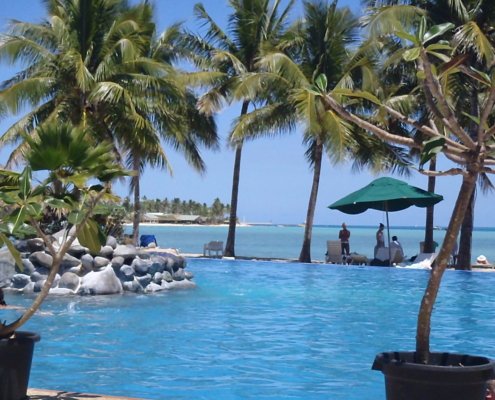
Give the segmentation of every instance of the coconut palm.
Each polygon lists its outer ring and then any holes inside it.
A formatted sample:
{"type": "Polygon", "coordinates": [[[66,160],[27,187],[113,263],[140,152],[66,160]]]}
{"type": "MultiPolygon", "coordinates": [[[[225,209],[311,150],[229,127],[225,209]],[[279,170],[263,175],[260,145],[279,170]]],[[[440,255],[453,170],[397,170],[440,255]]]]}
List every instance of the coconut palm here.
{"type": "Polygon", "coordinates": [[[173,26],[156,39],[151,6],[146,2],[131,6],[122,0],[50,0],[46,4],[49,20],[41,24],[14,22],[0,44],[0,56],[25,64],[25,69],[3,84],[0,96],[6,112],[15,113],[26,103],[32,109],[3,134],[0,145],[11,144],[17,145],[9,161],[16,161],[27,143],[22,134],[35,135],[34,127],[53,120],[69,121],[76,125],[92,127],[94,142],[107,141],[113,145],[113,150],[124,161],[132,165],[136,172],[131,185],[135,190],[134,238],[137,242],[139,218],[139,173],[146,164],[169,169],[162,142],[171,144],[173,148],[183,152],[192,165],[201,170],[205,168],[198,150],[199,145],[213,146],[217,142],[213,119],[204,117],[195,110],[195,99],[180,78],[180,73],[172,66],[174,49],[179,33],[179,26],[173,26]]]}
{"type": "Polygon", "coordinates": [[[329,3],[325,1],[305,1],[304,6],[305,12],[303,21],[296,24],[280,47],[287,53],[275,52],[265,55],[258,64],[261,73],[244,75],[237,90],[239,96],[257,93],[258,97],[266,96],[267,105],[241,117],[234,131],[234,137],[254,138],[267,133],[283,133],[294,129],[298,122],[303,122],[305,126],[303,141],[306,146],[306,156],[313,171],[312,185],[308,204],[303,242],[299,258],[300,262],[311,262],[311,238],[324,151],[333,162],[343,161],[349,158],[354,159],[356,168],[371,164],[382,169],[399,167],[401,163],[393,162],[402,159],[402,165],[406,164],[402,154],[393,147],[387,147],[367,135],[364,131],[352,130],[350,125],[333,112],[328,112],[319,98],[317,91],[326,91],[328,87],[351,87],[358,81],[369,81],[370,63],[360,54],[353,54],[349,48],[357,41],[357,20],[348,9],[338,9],[336,2],[329,3]]]}
{"type": "MultiPolygon", "coordinates": [[[[194,10],[196,15],[208,30],[207,34],[202,38],[190,34],[186,39],[192,51],[192,59],[199,67],[220,73],[215,75],[210,75],[212,88],[200,98],[199,107],[201,111],[209,114],[219,109],[224,101],[230,102],[234,99],[232,93],[237,77],[247,72],[255,71],[256,61],[260,56],[264,46],[268,47],[276,45],[280,40],[285,28],[286,19],[295,0],[289,0],[286,6],[282,6],[280,0],[229,0],[231,11],[228,30],[224,31],[211,17],[201,3],[196,4],[194,10]]],[[[224,254],[231,257],[235,257],[235,238],[241,161],[243,142],[242,138],[234,141],[235,155],[228,235],[224,254]]],[[[246,114],[253,103],[252,99],[240,99],[242,104],[240,115],[246,114]]]]}
{"type": "MultiPolygon", "coordinates": [[[[472,67],[477,68],[477,62],[476,48],[482,48],[489,43],[493,46],[495,38],[493,34],[493,26],[495,19],[495,3],[488,1],[454,0],[426,1],[367,0],[367,5],[382,10],[375,18],[370,18],[371,22],[379,26],[387,26],[394,15],[402,18],[417,6],[421,7],[432,24],[440,24],[450,22],[468,27],[471,33],[462,47],[463,57],[470,56],[472,67]],[[388,9],[387,16],[383,11],[387,7],[388,9]],[[478,35],[474,33],[482,31],[483,35],[478,35]],[[391,8],[387,6],[400,5],[391,8]]],[[[470,122],[469,117],[464,114],[466,110],[470,110],[469,114],[474,115],[478,114],[480,105],[477,95],[479,88],[477,84],[466,79],[459,74],[450,78],[449,87],[456,99],[455,105],[465,126],[470,126],[470,135],[476,135],[476,124],[470,122]]],[[[460,234],[459,255],[456,267],[462,269],[471,269],[471,250],[476,189],[472,196],[471,203],[466,212],[460,234]]],[[[425,251],[434,250],[426,247],[429,243],[433,243],[433,223],[432,210],[428,209],[425,239],[425,251]]],[[[482,192],[486,193],[494,188],[486,174],[481,174],[478,183],[482,192]]],[[[429,190],[434,187],[435,177],[429,177],[428,184],[429,190]]],[[[410,80],[417,76],[415,71],[411,71],[410,80]]],[[[454,30],[449,34],[454,36],[454,30]]],[[[421,100],[418,104],[424,104],[421,100]]]]}

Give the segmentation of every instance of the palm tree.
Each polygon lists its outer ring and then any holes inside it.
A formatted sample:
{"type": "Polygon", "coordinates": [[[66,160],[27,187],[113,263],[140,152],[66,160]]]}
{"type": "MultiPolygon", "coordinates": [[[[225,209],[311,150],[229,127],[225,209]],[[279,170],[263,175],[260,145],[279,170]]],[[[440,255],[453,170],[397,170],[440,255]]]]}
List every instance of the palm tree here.
{"type": "Polygon", "coordinates": [[[356,167],[370,165],[384,169],[400,166],[393,160],[404,156],[394,148],[384,146],[361,131],[353,131],[349,124],[335,114],[326,110],[316,91],[326,91],[328,87],[345,87],[354,85],[356,80],[363,80],[365,75],[369,73],[369,62],[360,54],[352,54],[350,48],[357,38],[357,22],[348,9],[338,9],[336,1],[329,4],[325,1],[305,1],[304,6],[305,12],[304,21],[296,24],[282,47],[287,54],[279,52],[271,53],[262,58],[258,64],[262,73],[246,75],[237,89],[240,95],[258,92],[258,96],[265,95],[267,99],[267,106],[256,110],[240,118],[234,133],[234,137],[254,138],[267,133],[282,133],[293,129],[300,120],[306,127],[302,138],[307,148],[306,155],[313,171],[312,186],[308,204],[303,242],[299,258],[299,262],[311,262],[311,238],[323,156],[325,151],[333,162],[344,161],[347,157],[354,158],[356,167]]]}
{"type": "MultiPolygon", "coordinates": [[[[287,6],[282,8],[280,0],[228,0],[232,11],[229,18],[228,32],[224,32],[209,15],[201,2],[195,5],[195,14],[209,31],[203,39],[190,34],[186,39],[192,51],[192,59],[202,68],[220,72],[218,75],[212,75],[212,89],[202,96],[199,103],[200,110],[209,114],[219,109],[223,101],[233,101],[232,91],[237,78],[247,72],[253,72],[256,68],[256,61],[260,56],[264,46],[274,46],[279,42],[285,28],[285,23],[289,12],[295,0],[289,0],[287,6]]],[[[239,139],[234,142],[235,154],[228,235],[224,252],[225,256],[235,257],[235,236],[237,220],[237,212],[243,139],[239,139]]],[[[246,99],[241,99],[241,115],[245,115],[253,101],[246,99]]]]}
{"type": "Polygon", "coordinates": [[[9,111],[14,113],[26,101],[33,109],[2,136],[0,146],[10,142],[21,144],[10,156],[13,162],[25,144],[20,133],[32,133],[35,126],[53,120],[61,120],[92,127],[94,142],[105,141],[113,144],[113,151],[136,172],[131,179],[131,187],[134,191],[134,240],[136,244],[139,233],[139,176],[146,164],[171,170],[161,143],[165,142],[183,153],[193,166],[201,171],[205,168],[197,145],[216,146],[217,140],[213,119],[204,116],[195,110],[196,99],[181,80],[180,73],[173,66],[180,30],[178,25],[173,26],[156,39],[151,6],[146,2],[130,7],[124,0],[51,0],[46,2],[50,21],[42,24],[14,22],[0,47],[0,55],[8,57],[14,62],[23,61],[27,65],[23,71],[4,83],[0,96],[9,111]]]}
{"type": "MultiPolygon", "coordinates": [[[[468,26],[472,33],[469,37],[465,38],[466,42],[462,46],[463,56],[469,55],[474,69],[478,62],[475,49],[485,47],[489,42],[494,43],[493,30],[493,23],[495,19],[495,3],[488,1],[455,0],[425,1],[416,0],[412,1],[374,0],[368,0],[366,5],[377,8],[399,4],[403,7],[389,8],[387,19],[394,15],[398,15],[402,18],[409,14],[413,6],[418,6],[427,11],[427,15],[434,25],[450,22],[460,25],[468,26]]],[[[479,113],[480,102],[477,95],[480,85],[468,80],[463,76],[450,77],[449,87],[456,99],[456,106],[464,124],[471,127],[471,135],[476,135],[476,125],[470,121],[468,116],[461,117],[469,109],[469,114],[474,115],[479,113]]],[[[460,234],[459,253],[456,267],[462,269],[471,269],[471,256],[472,234],[474,226],[474,208],[476,189],[472,196],[470,205],[466,211],[460,234]]],[[[433,241],[433,210],[428,207],[425,235],[425,251],[432,251],[433,241]]],[[[478,182],[481,190],[485,193],[493,189],[493,185],[485,174],[481,174],[478,182]]],[[[435,177],[429,177],[428,182],[429,190],[434,187],[435,177]]],[[[415,71],[411,71],[410,80],[417,76],[415,71]]],[[[388,26],[387,22],[382,22],[383,26],[388,26]]]]}

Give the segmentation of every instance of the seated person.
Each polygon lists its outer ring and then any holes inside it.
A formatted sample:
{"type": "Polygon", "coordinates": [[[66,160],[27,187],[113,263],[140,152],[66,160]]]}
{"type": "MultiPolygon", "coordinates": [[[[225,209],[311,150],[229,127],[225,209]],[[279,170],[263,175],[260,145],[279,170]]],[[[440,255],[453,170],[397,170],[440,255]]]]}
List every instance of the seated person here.
{"type": "Polygon", "coordinates": [[[402,246],[398,240],[398,236],[393,236],[392,239],[392,243],[391,241],[390,246],[392,257],[392,262],[402,262],[404,258],[404,254],[402,246]]]}

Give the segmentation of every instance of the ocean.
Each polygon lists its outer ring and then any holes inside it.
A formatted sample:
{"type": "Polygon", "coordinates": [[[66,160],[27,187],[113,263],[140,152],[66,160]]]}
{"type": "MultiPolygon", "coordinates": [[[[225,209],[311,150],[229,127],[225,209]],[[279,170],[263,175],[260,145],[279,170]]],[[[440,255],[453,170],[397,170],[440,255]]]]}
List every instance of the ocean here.
{"type": "MultiPolygon", "coordinates": [[[[236,256],[255,258],[267,258],[298,259],[303,239],[304,227],[293,225],[241,225],[236,228],[236,244],[235,248],[236,256]]],[[[182,253],[190,253],[199,254],[203,253],[203,245],[208,242],[214,240],[226,242],[228,226],[205,226],[141,225],[140,234],[155,234],[159,247],[176,248],[182,253]]],[[[350,251],[360,253],[372,259],[377,227],[365,226],[347,226],[351,232],[350,243],[350,251]]],[[[485,255],[490,262],[495,262],[495,228],[479,228],[474,230],[473,234],[472,257],[474,262],[477,256],[485,255]]],[[[311,248],[311,256],[313,261],[325,261],[326,240],[337,240],[340,226],[316,225],[313,229],[311,248]]],[[[419,242],[424,240],[424,228],[416,227],[393,227],[390,231],[391,236],[396,235],[403,247],[405,256],[411,257],[419,253],[419,242]]],[[[434,230],[434,240],[441,244],[445,234],[445,230],[434,230]]],[[[131,228],[127,226],[126,231],[130,232],[131,228]]]]}

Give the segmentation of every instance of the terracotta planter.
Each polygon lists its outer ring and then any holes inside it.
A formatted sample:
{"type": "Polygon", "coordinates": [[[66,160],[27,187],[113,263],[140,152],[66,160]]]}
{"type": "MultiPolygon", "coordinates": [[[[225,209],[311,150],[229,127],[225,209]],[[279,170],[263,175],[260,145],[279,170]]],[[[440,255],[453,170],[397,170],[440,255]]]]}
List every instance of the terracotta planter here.
{"type": "Polygon", "coordinates": [[[385,377],[386,393],[386,400],[484,400],[486,396],[487,381],[495,377],[493,361],[485,357],[446,353],[431,353],[430,364],[419,364],[415,362],[415,352],[390,352],[377,354],[372,369],[382,371],[385,377]]]}
{"type": "Polygon", "coordinates": [[[16,332],[15,337],[7,339],[0,339],[0,400],[18,400],[27,399],[27,392],[30,372],[34,348],[34,344],[40,340],[40,335],[30,332],[16,332]]]}

